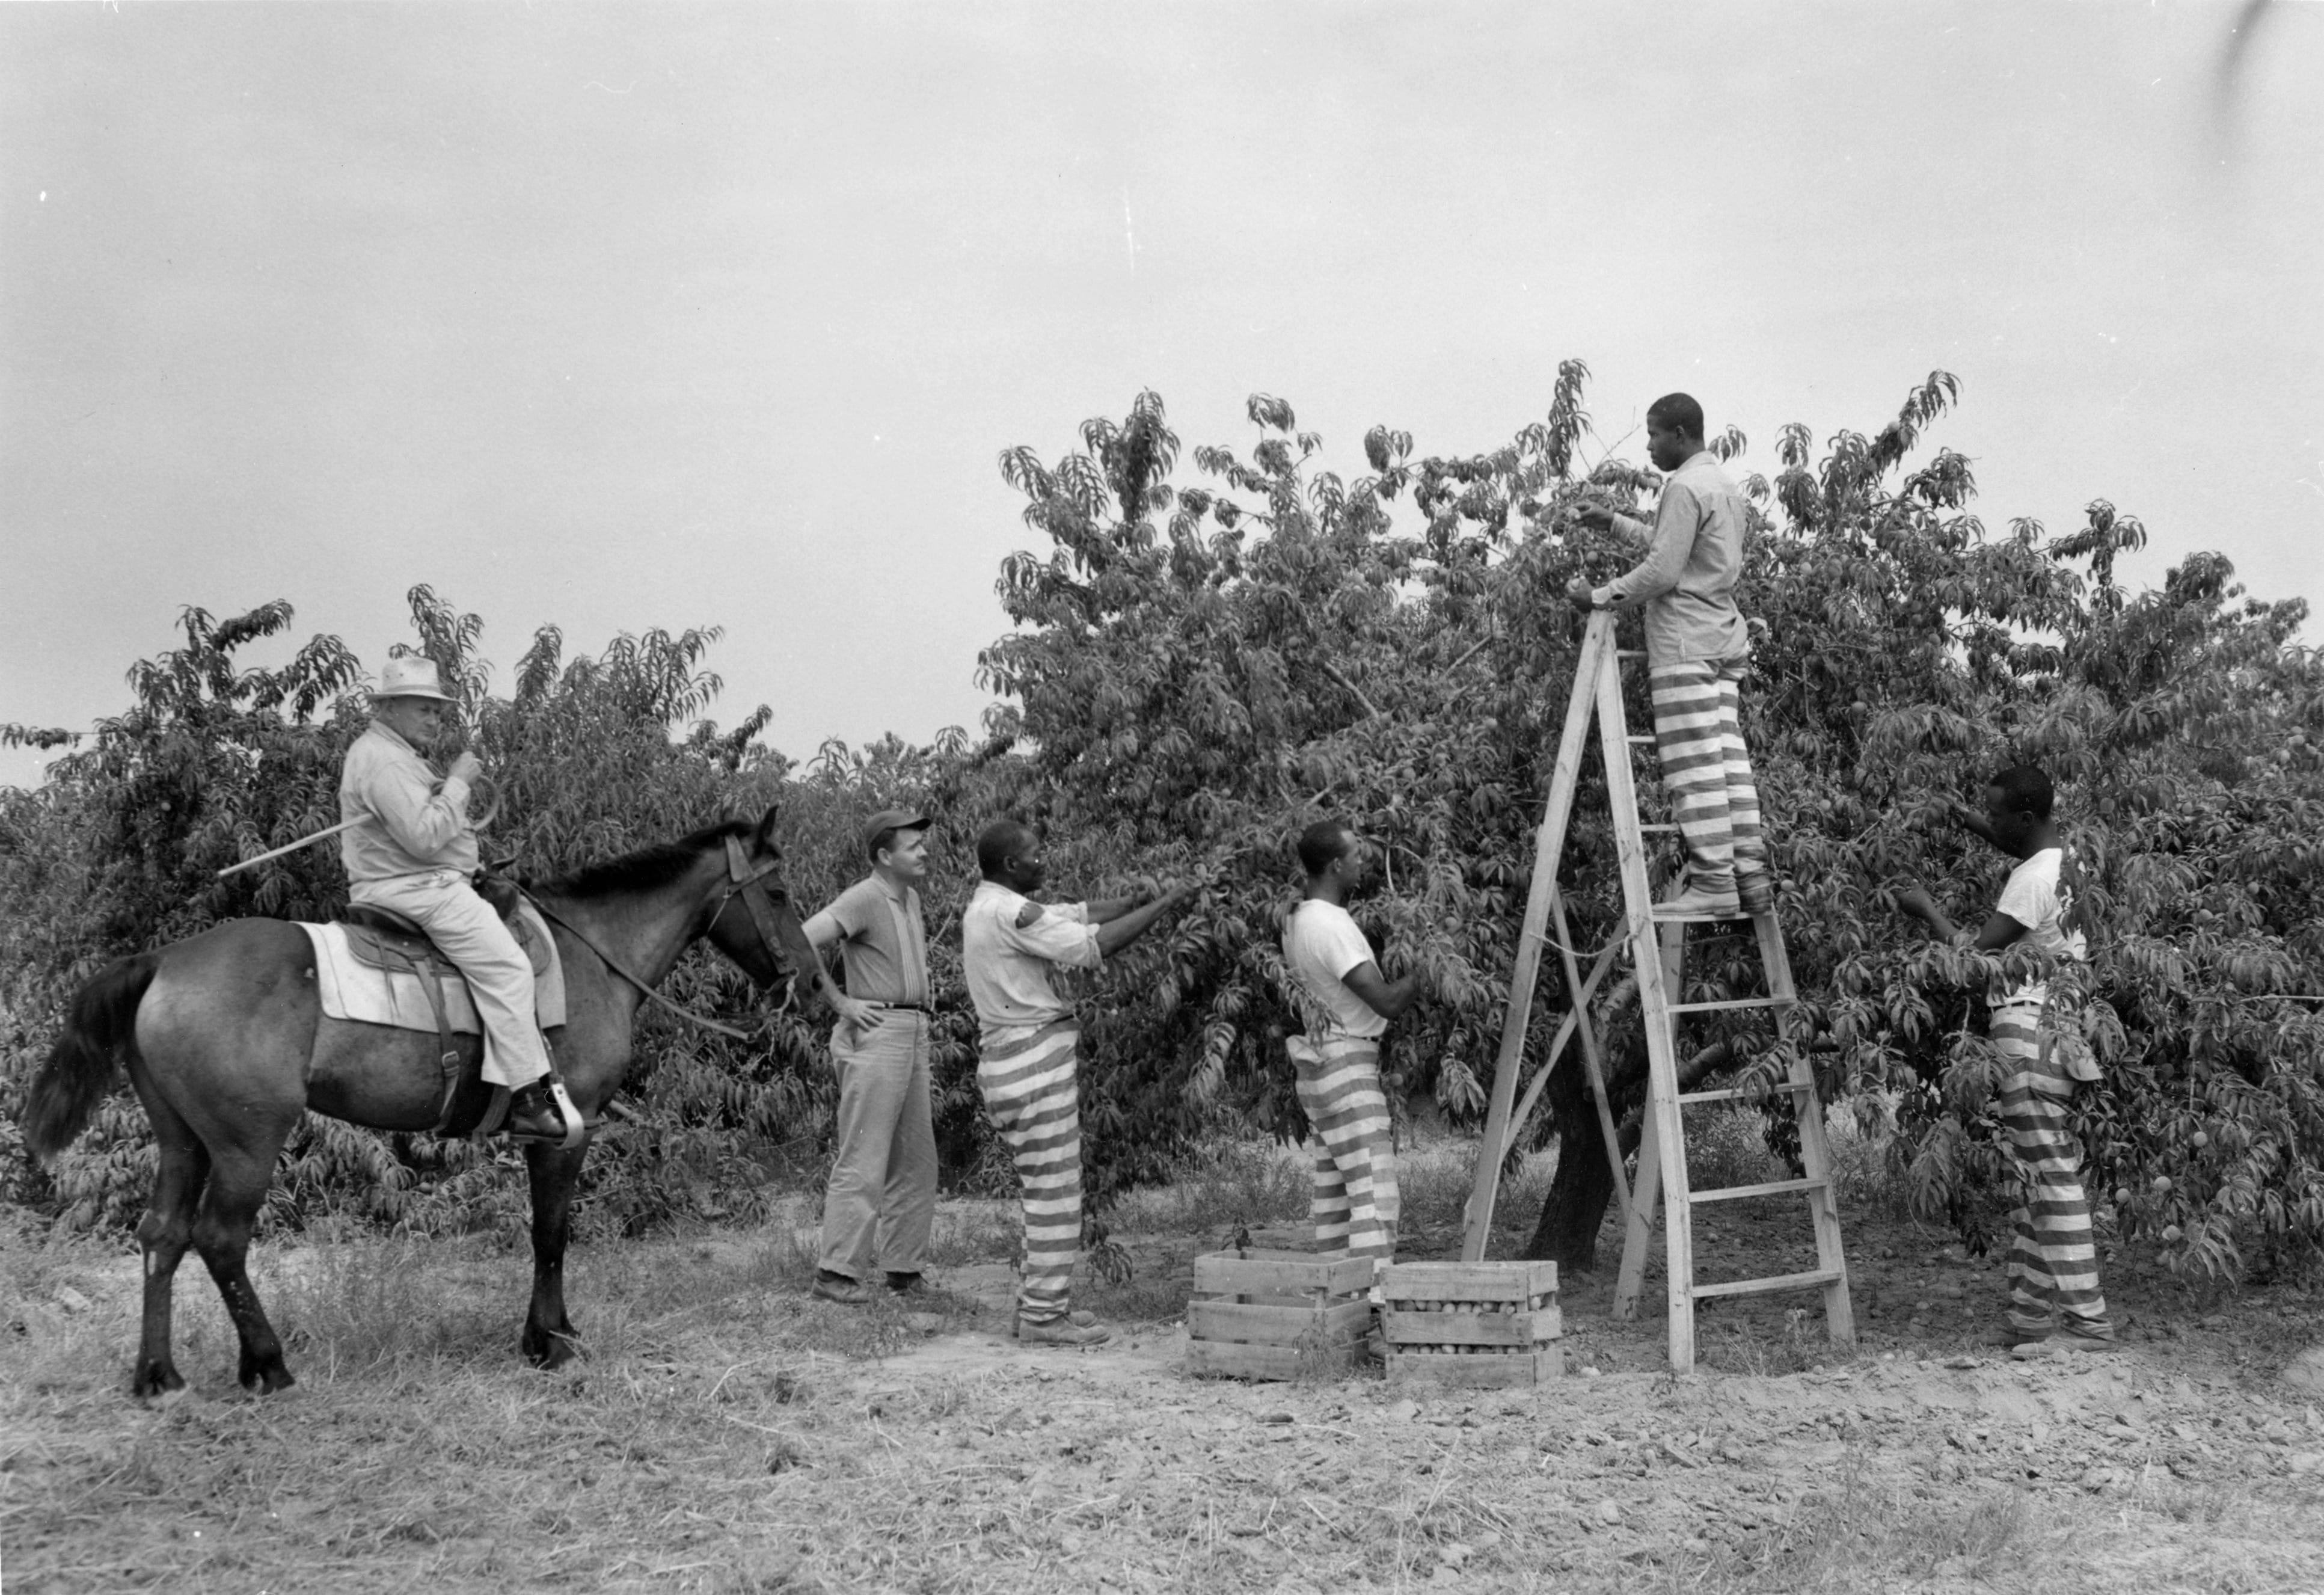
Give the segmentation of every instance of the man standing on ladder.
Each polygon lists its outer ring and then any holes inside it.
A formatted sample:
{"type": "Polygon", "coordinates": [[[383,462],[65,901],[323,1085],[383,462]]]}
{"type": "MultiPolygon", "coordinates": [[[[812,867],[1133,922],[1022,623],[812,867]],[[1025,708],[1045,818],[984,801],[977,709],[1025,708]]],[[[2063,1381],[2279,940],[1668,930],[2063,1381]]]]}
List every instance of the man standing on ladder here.
{"type": "Polygon", "coordinates": [[[1706,446],[1702,409],[1689,394],[1673,392],[1655,401],[1646,412],[1649,456],[1665,475],[1653,527],[1601,504],[1584,502],[1575,512],[1587,525],[1615,529],[1646,542],[1646,555],[1634,568],[1600,588],[1577,576],[1568,588],[1569,601],[1579,610],[1643,608],[1655,737],[1666,790],[1686,854],[1686,880],[1680,896],[1657,907],[1657,917],[1738,917],[1771,910],[1775,897],[1754,779],[1739,723],[1739,683],[1748,663],[1749,632],[1732,596],[1741,570],[1749,506],[1706,446]]]}
{"type": "Polygon", "coordinates": [[[1286,918],[1283,941],[1285,966],[1307,1000],[1307,1034],[1287,1038],[1299,1100],[1317,1139],[1311,1210],[1318,1242],[1385,1265],[1393,1259],[1400,1203],[1388,1111],[1379,1072],[1379,1040],[1390,1020],[1410,1009],[1419,994],[1416,971],[1392,982],[1383,977],[1368,940],[1344,906],[1365,882],[1369,846],[1342,822],[1326,819],[1306,827],[1296,846],[1306,878],[1304,899],[1286,918]]]}

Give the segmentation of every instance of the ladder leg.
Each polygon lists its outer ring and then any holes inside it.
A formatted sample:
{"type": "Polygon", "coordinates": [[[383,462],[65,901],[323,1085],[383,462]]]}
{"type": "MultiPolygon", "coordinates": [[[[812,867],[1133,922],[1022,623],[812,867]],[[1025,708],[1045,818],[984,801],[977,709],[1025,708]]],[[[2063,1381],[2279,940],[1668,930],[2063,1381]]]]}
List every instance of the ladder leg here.
{"type": "Polygon", "coordinates": [[[1612,1307],[1613,1317],[1626,1321],[1635,1317],[1637,1300],[1642,1291],[1644,1268],[1651,1240],[1659,1193],[1660,1173],[1659,1148],[1654,1116],[1650,1111],[1642,1116],[1637,1183],[1629,1201],[1623,1253],[1612,1307]]]}
{"type": "Polygon", "coordinates": [[[1573,1014],[1577,1019],[1582,1055],[1612,1176],[1616,1203],[1627,1231],[1632,1208],[1616,1123],[1612,1115],[1597,1034],[1588,1012],[1588,997],[1615,949],[1610,946],[1601,956],[1588,982],[1581,981],[1561,898],[1553,900],[1552,908],[1573,1014]]]}
{"type": "MultiPolygon", "coordinates": [[[[1650,994],[1642,988],[1642,1006],[1650,1028],[1650,1106],[1668,1166],[1662,1173],[1666,1196],[1665,1221],[1670,1365],[1674,1372],[1691,1371],[1694,1360],[1692,1228],[1682,1105],[1677,1099],[1677,1016],[1667,1013],[1669,1003],[1682,999],[1681,972],[1683,955],[1683,925],[1662,926],[1659,945],[1651,962],[1655,967],[1655,991],[1650,994]],[[1656,1014],[1663,1014],[1661,1056],[1655,1057],[1651,1034],[1656,1014]]],[[[1649,944],[1643,936],[1638,941],[1642,954],[1649,944]]]]}
{"type": "MultiPolygon", "coordinates": [[[[1806,1176],[1824,1183],[1806,1194],[1817,1244],[1820,1270],[1835,1275],[1823,1292],[1829,1337],[1834,1345],[1845,1347],[1855,1344],[1852,1303],[1832,1177],[1832,1164],[1822,1102],[1812,1089],[1792,1093],[1806,1176]]],[[[1791,1000],[1796,995],[1778,920],[1773,913],[1755,917],[1755,930],[1771,995],[1791,1000]]],[[[1787,1076],[1794,1085],[1812,1086],[1814,1074],[1804,1047],[1808,1037],[1798,1032],[1794,1008],[1778,1009],[1778,1032],[1795,1043],[1787,1076]]]]}
{"type": "Polygon", "coordinates": [[[1473,1181],[1462,1249],[1463,1260],[1481,1260],[1489,1241],[1500,1166],[1510,1131],[1510,1120],[1551,901],[1556,897],[1555,878],[1594,705],[1591,682],[1616,678],[1614,615],[1602,613],[1591,616],[1576,663],[1576,689],[1570,703],[1543,821],[1537,831],[1536,858],[1489,1097],[1488,1118],[1473,1181]]]}

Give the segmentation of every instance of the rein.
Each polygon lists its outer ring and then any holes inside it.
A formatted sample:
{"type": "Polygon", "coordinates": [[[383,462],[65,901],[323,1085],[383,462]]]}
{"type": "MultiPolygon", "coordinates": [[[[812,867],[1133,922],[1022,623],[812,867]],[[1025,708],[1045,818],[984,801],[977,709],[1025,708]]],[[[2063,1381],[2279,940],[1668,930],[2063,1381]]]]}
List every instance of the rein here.
{"type": "MultiPolygon", "coordinates": [[[[763,881],[779,867],[774,861],[753,869],[738,841],[730,836],[724,840],[730,877],[705,923],[713,925],[730,899],[740,894],[774,966],[779,970],[784,965],[763,881]]],[[[771,1016],[749,1032],[683,1008],[668,999],[569,920],[554,911],[528,891],[524,896],[549,922],[563,928],[615,973],[635,987],[646,999],[674,1016],[733,1039],[748,1043],[771,1027],[771,1016]]],[[[778,1014],[791,1006],[788,996],[778,1014]]]]}

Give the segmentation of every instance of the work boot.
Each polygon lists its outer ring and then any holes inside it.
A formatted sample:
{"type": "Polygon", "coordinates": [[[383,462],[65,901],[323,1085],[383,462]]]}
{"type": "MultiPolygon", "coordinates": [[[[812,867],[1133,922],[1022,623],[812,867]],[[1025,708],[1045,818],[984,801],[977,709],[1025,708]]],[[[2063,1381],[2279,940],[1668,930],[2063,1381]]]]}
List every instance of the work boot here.
{"type": "Polygon", "coordinates": [[[2124,1351],[2122,1343],[2115,1338],[2110,1328],[2103,1329],[2086,1328],[2069,1321],[2051,1339],[2051,1343],[2061,1349],[2082,1352],[2110,1353],[2124,1351]]]}
{"type": "Polygon", "coordinates": [[[2011,1325],[2003,1325],[1980,1337],[1981,1343],[2014,1350],[2029,1345],[2038,1346],[2046,1342],[2050,1333],[2045,1330],[2028,1330],[2011,1325]]]}
{"type": "Polygon", "coordinates": [[[1658,921],[1692,920],[1697,919],[1729,920],[1743,917],[1743,909],[1735,885],[1704,887],[1690,877],[1683,891],[1676,898],[1654,906],[1653,917],[1658,921]]]}
{"type": "Polygon", "coordinates": [[[1093,1315],[1085,1312],[1075,1312],[1056,1319],[1036,1323],[1027,1323],[1019,1316],[1014,1323],[1014,1336],[1022,1342],[1081,1347],[1102,1344],[1110,1339],[1110,1331],[1097,1324],[1093,1315]]]}
{"type": "Polygon", "coordinates": [[[1745,914],[1756,917],[1774,911],[1775,905],[1775,880],[1772,873],[1763,869],[1747,871],[1738,870],[1737,882],[1738,901],[1745,914]]]}
{"type": "Polygon", "coordinates": [[[866,1286],[846,1276],[829,1269],[819,1269],[810,1291],[812,1296],[841,1305],[861,1305],[870,1302],[872,1293],[866,1286]]]}
{"type": "Polygon", "coordinates": [[[516,1139],[562,1142],[567,1139],[568,1125],[546,1075],[512,1092],[503,1129],[508,1135],[516,1139]]]}

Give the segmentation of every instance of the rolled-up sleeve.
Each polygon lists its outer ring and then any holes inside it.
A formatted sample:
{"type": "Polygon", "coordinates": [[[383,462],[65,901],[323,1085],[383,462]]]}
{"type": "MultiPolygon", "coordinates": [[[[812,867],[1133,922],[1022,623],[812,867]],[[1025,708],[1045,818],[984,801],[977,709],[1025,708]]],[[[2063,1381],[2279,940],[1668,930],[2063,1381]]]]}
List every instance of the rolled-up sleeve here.
{"type": "MultiPolygon", "coordinates": [[[[1663,489],[1646,558],[1633,568],[1599,590],[1592,598],[1603,607],[1628,610],[1675,589],[1687,565],[1701,521],[1702,505],[1692,491],[1673,479],[1663,489]]],[[[1617,527],[1636,535],[1646,530],[1644,523],[1629,517],[1617,517],[1617,527]]]]}
{"type": "Polygon", "coordinates": [[[1013,948],[1065,968],[1097,968],[1103,963],[1097,938],[1097,927],[1088,923],[1085,904],[1047,906],[1030,926],[1018,926],[1013,917],[1004,917],[998,922],[1003,941],[1013,948]]]}

